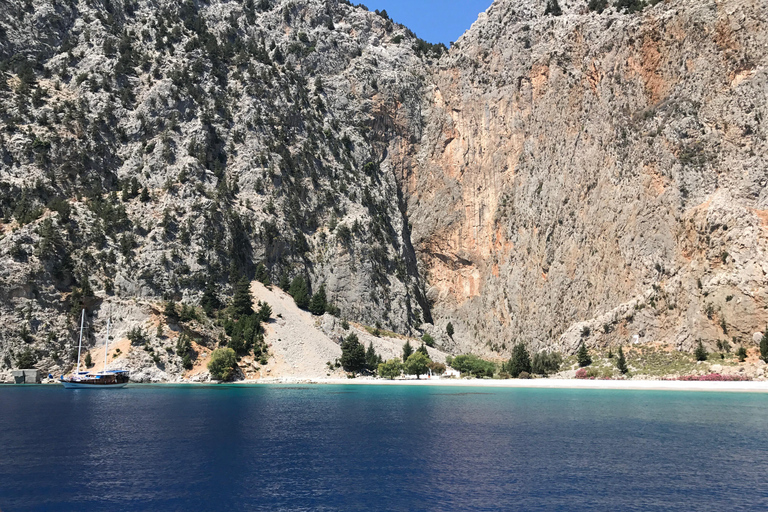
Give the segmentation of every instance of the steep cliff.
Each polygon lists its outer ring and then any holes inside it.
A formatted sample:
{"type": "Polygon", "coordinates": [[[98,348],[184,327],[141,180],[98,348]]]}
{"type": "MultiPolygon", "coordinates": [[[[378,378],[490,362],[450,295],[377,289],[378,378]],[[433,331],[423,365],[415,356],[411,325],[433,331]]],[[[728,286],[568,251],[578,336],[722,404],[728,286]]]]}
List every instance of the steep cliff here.
{"type": "MultiPolygon", "coordinates": [[[[115,338],[139,326],[145,330],[145,351],[136,364],[156,365],[172,376],[182,372],[182,360],[171,352],[177,333],[163,328],[162,302],[170,299],[197,306],[206,288],[225,304],[239,278],[281,282],[303,275],[314,292],[322,285],[342,317],[411,335],[430,330],[445,349],[507,355],[514,341],[572,352],[582,340],[593,347],[624,343],[634,336],[690,349],[697,339],[747,341],[768,322],[766,295],[768,204],[766,161],[766,58],[768,5],[756,0],[673,0],[661,2],[578,0],[498,0],[446,54],[383,15],[340,0],[287,0],[184,2],[132,0],[9,1],[0,5],[0,293],[0,372],[14,366],[21,352],[32,353],[39,367],[57,372],[71,367],[78,310],[88,309],[88,346],[95,346],[109,312],[116,321],[115,338]],[[457,329],[452,337],[444,333],[448,321],[457,329]]],[[[202,317],[183,326],[205,350],[228,341],[220,319],[202,317]]]]}
{"type": "Polygon", "coordinates": [[[409,217],[414,227],[413,241],[426,268],[437,323],[454,322],[462,348],[484,346],[495,349],[516,340],[573,352],[583,338],[589,346],[622,343],[639,334],[641,341],[664,341],[689,350],[698,338],[711,341],[735,338],[746,343],[768,320],[766,293],[768,206],[766,151],[768,4],[750,0],[664,2],[634,14],[610,8],[600,14],[588,10],[586,2],[561,2],[562,16],[544,15],[548,3],[498,0],[437,64],[429,94],[423,143],[407,160],[413,163],[403,180],[409,196],[409,217]]]}

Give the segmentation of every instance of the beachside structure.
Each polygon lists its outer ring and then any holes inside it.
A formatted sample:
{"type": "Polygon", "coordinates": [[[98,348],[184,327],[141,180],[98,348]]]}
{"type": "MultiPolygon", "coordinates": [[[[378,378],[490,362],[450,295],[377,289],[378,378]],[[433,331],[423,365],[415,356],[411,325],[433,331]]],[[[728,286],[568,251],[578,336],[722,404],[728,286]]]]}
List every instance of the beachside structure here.
{"type": "Polygon", "coordinates": [[[19,369],[12,371],[12,375],[14,380],[14,383],[19,384],[39,384],[41,381],[40,371],[36,369],[19,369]]]}

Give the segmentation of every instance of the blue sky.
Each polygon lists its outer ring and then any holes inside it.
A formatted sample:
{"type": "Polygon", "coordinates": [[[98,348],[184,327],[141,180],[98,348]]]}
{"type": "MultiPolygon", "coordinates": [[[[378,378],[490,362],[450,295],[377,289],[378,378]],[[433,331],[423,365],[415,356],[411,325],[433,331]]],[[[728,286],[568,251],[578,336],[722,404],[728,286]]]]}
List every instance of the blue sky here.
{"type": "Polygon", "coordinates": [[[389,16],[395,21],[408,27],[421,38],[432,43],[437,43],[441,42],[447,45],[452,41],[456,41],[472,24],[476,20],[479,13],[485,11],[491,4],[493,0],[352,0],[353,4],[362,3],[372,10],[386,10],[389,16]]]}

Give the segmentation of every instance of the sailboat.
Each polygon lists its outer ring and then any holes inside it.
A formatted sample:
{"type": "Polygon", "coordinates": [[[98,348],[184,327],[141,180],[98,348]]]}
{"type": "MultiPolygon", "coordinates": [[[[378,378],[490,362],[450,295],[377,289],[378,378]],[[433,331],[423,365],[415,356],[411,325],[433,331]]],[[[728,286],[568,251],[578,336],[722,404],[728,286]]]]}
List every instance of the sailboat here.
{"type": "Polygon", "coordinates": [[[68,377],[61,376],[60,381],[66,389],[89,388],[106,388],[113,389],[125,387],[129,381],[129,373],[125,370],[107,370],[107,360],[109,336],[111,318],[108,319],[107,330],[107,334],[105,342],[105,352],[104,367],[102,371],[97,373],[87,372],[89,371],[81,372],[80,367],[84,319],[85,310],[82,309],[80,335],[78,350],[78,360],[76,372],[68,377]]]}

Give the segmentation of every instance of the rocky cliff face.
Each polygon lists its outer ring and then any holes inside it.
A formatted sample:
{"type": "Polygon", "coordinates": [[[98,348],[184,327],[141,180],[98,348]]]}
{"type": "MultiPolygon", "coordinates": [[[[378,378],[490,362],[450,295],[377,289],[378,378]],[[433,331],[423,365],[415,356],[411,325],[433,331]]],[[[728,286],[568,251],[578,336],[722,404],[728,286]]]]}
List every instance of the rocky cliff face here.
{"type": "MultiPolygon", "coordinates": [[[[445,349],[507,354],[514,340],[571,351],[583,340],[592,346],[625,342],[634,335],[690,348],[695,340],[744,339],[766,324],[766,233],[768,218],[766,183],[766,8],[765,2],[671,0],[631,13],[608,6],[602,13],[590,11],[586,0],[563,0],[553,14],[553,2],[497,0],[447,54],[416,39],[410,31],[382,16],[339,0],[287,0],[184,2],[49,0],[33,3],[13,0],[0,5],[0,214],[0,368],[10,368],[21,350],[32,349],[40,367],[56,370],[71,366],[76,314],[83,302],[88,308],[92,346],[108,311],[118,318],[116,338],[141,325],[159,351],[170,342],[155,332],[162,300],[171,298],[195,305],[208,285],[226,302],[238,277],[283,280],[303,275],[316,290],[322,283],[343,317],[405,333],[416,333],[434,318],[439,333],[450,320],[457,334],[441,339],[445,349]]],[[[220,325],[198,325],[200,344],[219,344],[220,325]]],[[[159,362],[178,374],[180,361],[164,354],[159,362]]]]}
{"type": "Polygon", "coordinates": [[[424,141],[410,157],[414,165],[404,176],[415,243],[426,270],[437,323],[453,320],[464,347],[483,345],[494,348],[514,340],[572,351],[584,339],[589,346],[621,343],[638,334],[641,341],[662,340],[687,350],[698,340],[736,339],[751,343],[752,333],[766,324],[766,247],[768,200],[766,189],[766,56],[768,5],[752,0],[662,2],[639,13],[590,12],[582,2],[561,3],[562,16],[543,16],[547,3],[497,1],[436,65],[428,101],[424,141]]]}

